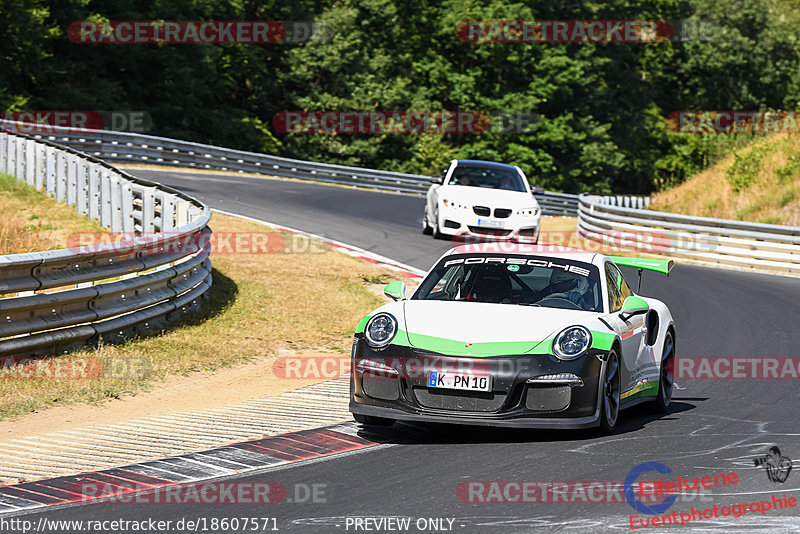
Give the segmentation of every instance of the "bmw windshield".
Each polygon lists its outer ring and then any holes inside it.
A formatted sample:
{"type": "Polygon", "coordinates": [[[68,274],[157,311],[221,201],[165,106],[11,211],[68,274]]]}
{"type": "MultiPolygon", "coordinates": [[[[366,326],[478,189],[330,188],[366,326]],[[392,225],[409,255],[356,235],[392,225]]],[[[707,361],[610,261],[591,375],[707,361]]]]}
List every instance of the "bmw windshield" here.
{"type": "Polygon", "coordinates": [[[489,166],[460,164],[454,169],[447,185],[455,185],[506,190],[520,192],[526,192],[527,190],[520,174],[513,167],[489,166]]]}
{"type": "Polygon", "coordinates": [[[448,256],[427,276],[413,296],[411,300],[437,300],[494,303],[558,308],[600,312],[603,305],[599,272],[595,265],[558,258],[522,256],[508,256],[500,254],[485,255],[458,255],[448,256]]]}

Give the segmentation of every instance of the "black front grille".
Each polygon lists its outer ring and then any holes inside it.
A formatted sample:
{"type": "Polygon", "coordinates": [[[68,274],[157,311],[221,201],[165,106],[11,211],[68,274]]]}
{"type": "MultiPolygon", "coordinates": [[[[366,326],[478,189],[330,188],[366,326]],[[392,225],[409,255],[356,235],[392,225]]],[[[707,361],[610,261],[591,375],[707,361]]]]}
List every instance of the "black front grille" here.
{"type": "Polygon", "coordinates": [[[506,230],[492,229],[483,227],[475,226],[468,226],[468,229],[473,233],[483,235],[499,237],[503,237],[508,236],[511,232],[511,230],[506,230]]]}
{"type": "Polygon", "coordinates": [[[529,410],[546,412],[559,411],[568,407],[571,399],[571,387],[558,385],[544,385],[540,386],[530,386],[527,388],[526,401],[526,406],[529,410]]]}
{"type": "Polygon", "coordinates": [[[414,388],[414,394],[421,405],[430,408],[458,411],[473,412],[496,412],[503,406],[507,396],[504,392],[482,392],[447,390],[439,390],[431,388],[414,388]]]}
{"type": "Polygon", "coordinates": [[[500,208],[496,208],[494,211],[494,216],[497,218],[507,218],[511,215],[512,211],[511,209],[500,208]]]}
{"type": "Polygon", "coordinates": [[[473,210],[476,215],[489,217],[491,212],[489,207],[483,206],[473,206],[473,210]]]}
{"type": "Polygon", "coordinates": [[[385,400],[397,400],[399,397],[399,386],[397,378],[381,377],[370,377],[367,373],[362,380],[362,386],[365,394],[373,398],[385,400]]]}

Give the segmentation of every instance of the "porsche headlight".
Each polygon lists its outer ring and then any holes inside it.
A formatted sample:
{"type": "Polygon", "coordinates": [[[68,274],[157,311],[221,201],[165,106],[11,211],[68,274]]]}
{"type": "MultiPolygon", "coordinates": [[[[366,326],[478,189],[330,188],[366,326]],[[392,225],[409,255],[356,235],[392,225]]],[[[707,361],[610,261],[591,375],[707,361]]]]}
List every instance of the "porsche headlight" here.
{"type": "Polygon", "coordinates": [[[592,341],[591,333],[585,328],[581,326],[571,326],[560,332],[555,338],[553,344],[553,352],[559,359],[566,360],[572,360],[583,356],[591,345],[592,341]]]}
{"type": "Polygon", "coordinates": [[[517,210],[517,215],[524,216],[533,216],[537,215],[539,210],[538,207],[528,207],[530,208],[526,208],[517,210]]]}
{"type": "Polygon", "coordinates": [[[391,342],[397,332],[397,321],[393,316],[387,313],[378,313],[367,322],[365,329],[365,335],[367,343],[374,348],[383,348],[391,342]]]}

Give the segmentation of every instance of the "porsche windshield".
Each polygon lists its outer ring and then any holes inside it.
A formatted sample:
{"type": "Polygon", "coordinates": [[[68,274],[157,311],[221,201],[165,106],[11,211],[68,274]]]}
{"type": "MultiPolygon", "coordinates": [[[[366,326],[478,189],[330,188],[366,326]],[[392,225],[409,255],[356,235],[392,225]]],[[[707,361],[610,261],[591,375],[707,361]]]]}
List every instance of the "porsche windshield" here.
{"type": "Polygon", "coordinates": [[[557,258],[522,256],[508,256],[500,254],[487,255],[455,255],[446,257],[425,279],[413,296],[411,300],[438,300],[494,303],[559,308],[601,312],[603,307],[599,271],[594,265],[557,258]]]}
{"type": "Polygon", "coordinates": [[[514,168],[508,167],[493,166],[467,165],[462,165],[457,166],[454,170],[448,183],[450,185],[456,185],[507,190],[521,192],[527,192],[522,178],[514,168]]]}

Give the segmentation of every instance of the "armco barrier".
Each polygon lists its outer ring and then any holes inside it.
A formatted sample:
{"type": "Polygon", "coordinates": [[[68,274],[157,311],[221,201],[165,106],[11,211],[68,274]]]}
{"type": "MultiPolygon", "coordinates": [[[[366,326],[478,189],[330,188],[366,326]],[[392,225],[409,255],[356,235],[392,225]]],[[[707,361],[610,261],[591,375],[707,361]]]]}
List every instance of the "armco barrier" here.
{"type": "Polygon", "coordinates": [[[731,267],[776,271],[795,274],[800,272],[800,227],[794,227],[698,217],[614,206],[606,203],[606,198],[580,194],[578,216],[578,235],[585,239],[629,250],[687,258],[703,263],[731,267]]]}
{"type": "MultiPolygon", "coordinates": [[[[412,194],[424,194],[430,186],[430,177],[419,175],[297,160],[165,138],[133,133],[86,129],[78,130],[53,126],[38,126],[28,125],[24,128],[11,121],[0,121],[0,129],[33,131],[46,129],[48,131],[31,135],[36,138],[43,139],[73,148],[102,160],[122,165],[149,164],[201,169],[242,172],[309,180],[412,194]]],[[[544,215],[558,215],[577,216],[577,195],[548,192],[535,195],[544,215]]]]}
{"type": "Polygon", "coordinates": [[[0,173],[9,174],[75,207],[78,212],[95,220],[113,232],[124,232],[128,239],[113,244],[84,246],[67,249],[0,256],[0,321],[0,356],[49,354],[99,341],[111,342],[159,331],[169,323],[182,320],[186,314],[195,311],[211,285],[211,265],[207,247],[211,210],[200,202],[176,190],[136,178],[98,159],[52,143],[17,134],[0,132],[0,173]]]}

